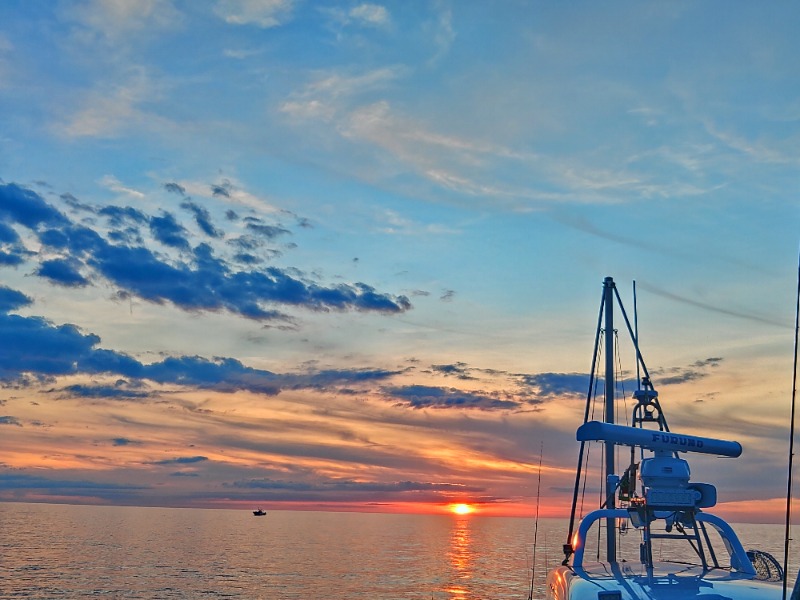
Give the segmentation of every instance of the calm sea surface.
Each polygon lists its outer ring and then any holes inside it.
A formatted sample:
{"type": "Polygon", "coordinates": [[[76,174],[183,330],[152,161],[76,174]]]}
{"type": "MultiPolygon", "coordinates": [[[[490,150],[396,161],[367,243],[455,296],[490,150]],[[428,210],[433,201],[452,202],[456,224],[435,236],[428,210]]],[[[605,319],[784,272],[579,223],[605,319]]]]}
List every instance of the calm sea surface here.
{"type": "MultiPolygon", "coordinates": [[[[85,598],[193,598],[371,600],[527,599],[530,586],[534,530],[534,519],[275,511],[257,519],[248,511],[79,506],[0,503],[0,597],[48,599],[85,598]]],[[[540,596],[546,570],[559,560],[567,523],[561,520],[540,519],[536,555],[536,597],[540,596]]],[[[745,547],[766,550],[783,562],[783,527],[779,525],[745,525],[737,527],[745,547]]],[[[797,574],[797,561],[790,561],[790,574],[797,574]]]]}

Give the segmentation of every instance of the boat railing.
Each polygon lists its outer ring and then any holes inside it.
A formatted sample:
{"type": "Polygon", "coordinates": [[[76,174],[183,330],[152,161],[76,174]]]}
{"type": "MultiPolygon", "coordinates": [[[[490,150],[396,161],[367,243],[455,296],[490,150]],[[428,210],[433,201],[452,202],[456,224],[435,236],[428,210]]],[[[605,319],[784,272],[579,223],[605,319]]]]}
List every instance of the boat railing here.
{"type": "MultiPolygon", "coordinates": [[[[696,527],[711,526],[718,534],[730,558],[730,569],[743,575],[755,577],[757,573],[733,528],[725,521],[716,515],[698,511],[694,516],[696,527]]],[[[597,523],[606,521],[610,519],[630,525],[630,509],[624,508],[598,509],[586,515],[581,521],[571,543],[572,547],[572,567],[576,570],[582,570],[584,563],[585,552],[591,528],[597,523]]],[[[704,560],[703,565],[705,569],[709,569],[704,560]]]]}

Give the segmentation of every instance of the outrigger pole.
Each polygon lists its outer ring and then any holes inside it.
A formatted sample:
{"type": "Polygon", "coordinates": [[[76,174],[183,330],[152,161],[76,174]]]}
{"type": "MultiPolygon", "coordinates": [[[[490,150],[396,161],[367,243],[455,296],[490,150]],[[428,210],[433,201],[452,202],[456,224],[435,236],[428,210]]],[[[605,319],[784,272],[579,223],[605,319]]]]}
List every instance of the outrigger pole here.
{"type": "MultiPolygon", "coordinates": [[[[784,574],[783,583],[783,600],[787,598],[788,574],[788,559],[790,536],[790,528],[792,497],[793,465],[795,429],[795,415],[797,380],[798,352],[798,335],[800,331],[800,252],[798,258],[798,266],[796,312],[794,336],[794,352],[791,409],[787,486],[785,525],[784,554],[783,570],[784,574]]],[[[795,583],[795,592],[797,592],[798,585],[795,583]]],[[[794,592],[792,598],[796,597],[794,592]]]]}
{"type": "MultiPolygon", "coordinates": [[[[614,355],[613,300],[615,288],[613,278],[607,276],[604,281],[605,329],[605,423],[614,424],[614,355]]],[[[605,486],[607,509],[615,509],[615,490],[612,485],[610,476],[616,472],[614,456],[615,444],[611,441],[605,441],[605,486]]],[[[616,520],[609,517],[606,521],[607,559],[611,563],[616,562],[616,520]]]]}

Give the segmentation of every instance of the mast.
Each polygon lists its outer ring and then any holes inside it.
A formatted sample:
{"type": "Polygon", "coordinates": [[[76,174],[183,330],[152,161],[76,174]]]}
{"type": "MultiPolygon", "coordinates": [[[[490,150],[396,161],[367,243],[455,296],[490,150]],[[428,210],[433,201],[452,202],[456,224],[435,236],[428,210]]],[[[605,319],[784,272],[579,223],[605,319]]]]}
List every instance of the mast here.
{"type": "MultiPolygon", "coordinates": [[[[605,423],[614,424],[614,352],[613,301],[615,285],[612,277],[606,277],[604,281],[605,329],[605,423]]],[[[605,496],[608,509],[615,508],[614,488],[611,481],[615,471],[614,450],[615,444],[610,441],[605,441],[605,481],[606,491],[605,496]]],[[[616,562],[616,528],[614,519],[608,518],[606,522],[607,558],[608,562],[616,562]]]]}

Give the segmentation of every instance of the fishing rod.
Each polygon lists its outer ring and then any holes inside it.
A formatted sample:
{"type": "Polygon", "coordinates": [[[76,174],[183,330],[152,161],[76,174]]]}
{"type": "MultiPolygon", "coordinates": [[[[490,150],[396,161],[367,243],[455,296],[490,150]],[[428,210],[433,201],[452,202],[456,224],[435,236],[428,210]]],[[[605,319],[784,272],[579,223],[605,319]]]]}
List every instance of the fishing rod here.
{"type": "Polygon", "coordinates": [[[535,579],[536,565],[536,554],[538,531],[540,496],[541,476],[543,447],[543,442],[541,442],[539,463],[538,470],[537,493],[537,498],[535,520],[534,543],[533,549],[531,582],[528,600],[533,600],[534,583],[535,579]]]}
{"type": "Polygon", "coordinates": [[[783,600],[787,598],[788,574],[788,555],[789,551],[791,510],[794,446],[795,428],[795,416],[798,355],[798,334],[800,330],[800,251],[798,257],[798,266],[796,312],[795,324],[793,372],[790,427],[786,506],[785,525],[783,576],[783,600]]]}

